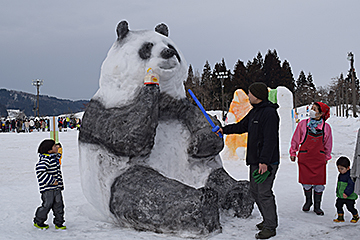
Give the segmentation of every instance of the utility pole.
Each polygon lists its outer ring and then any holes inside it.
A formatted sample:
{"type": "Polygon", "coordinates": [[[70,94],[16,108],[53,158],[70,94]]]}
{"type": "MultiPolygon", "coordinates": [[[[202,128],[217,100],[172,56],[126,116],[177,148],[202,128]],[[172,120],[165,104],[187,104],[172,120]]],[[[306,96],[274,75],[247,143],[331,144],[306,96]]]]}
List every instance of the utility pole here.
{"type": "Polygon", "coordinates": [[[40,86],[44,85],[43,84],[43,80],[37,79],[36,80],[32,80],[32,85],[36,87],[37,91],[37,106],[35,110],[37,118],[38,117],[40,117],[39,108],[39,90],[40,86]]]}
{"type": "Polygon", "coordinates": [[[351,67],[350,69],[351,79],[352,97],[353,113],[353,117],[355,118],[359,116],[357,116],[356,97],[357,93],[356,92],[355,82],[354,75],[354,54],[351,52],[348,53],[348,58],[347,58],[350,62],[351,67]]]}
{"type": "Polygon", "coordinates": [[[215,72],[215,74],[217,77],[217,78],[221,80],[221,87],[222,103],[221,107],[222,113],[222,121],[224,118],[224,79],[227,78],[228,78],[228,72],[226,71],[224,72],[215,72]]]}
{"type": "Polygon", "coordinates": [[[344,79],[345,85],[345,100],[346,114],[346,118],[350,117],[349,116],[349,101],[348,103],[349,99],[349,88],[347,79],[344,79]]]}
{"type": "Polygon", "coordinates": [[[345,81],[342,77],[341,82],[341,88],[342,104],[342,117],[345,117],[345,81]]]}

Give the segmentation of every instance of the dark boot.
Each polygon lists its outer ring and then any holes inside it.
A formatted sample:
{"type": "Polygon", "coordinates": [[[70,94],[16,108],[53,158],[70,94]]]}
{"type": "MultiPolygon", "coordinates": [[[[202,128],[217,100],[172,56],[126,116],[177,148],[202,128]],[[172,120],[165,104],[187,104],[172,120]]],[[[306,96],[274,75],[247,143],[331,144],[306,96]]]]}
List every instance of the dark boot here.
{"type": "Polygon", "coordinates": [[[259,229],[257,230],[262,230],[264,226],[262,225],[264,225],[264,221],[263,221],[259,223],[255,226],[259,229]]]}
{"type": "Polygon", "coordinates": [[[320,208],[322,196],[323,192],[318,192],[314,191],[314,212],[318,215],[324,215],[324,213],[322,209],[320,208]]]}
{"type": "Polygon", "coordinates": [[[357,223],[360,218],[358,214],[354,215],[353,216],[353,217],[351,221],[349,222],[356,223],[357,223]]]}
{"type": "Polygon", "coordinates": [[[268,239],[276,235],[276,230],[274,229],[263,228],[260,232],[258,232],[255,236],[256,239],[268,239]]]}
{"type": "Polygon", "coordinates": [[[344,222],[345,221],[344,218],[344,214],[338,213],[338,218],[337,218],[332,221],[337,222],[344,222]]]}
{"type": "Polygon", "coordinates": [[[313,205],[312,198],[312,188],[308,189],[310,190],[306,190],[304,189],[305,200],[306,200],[305,204],[303,206],[302,210],[306,212],[308,212],[309,211],[311,206],[313,205]]]}

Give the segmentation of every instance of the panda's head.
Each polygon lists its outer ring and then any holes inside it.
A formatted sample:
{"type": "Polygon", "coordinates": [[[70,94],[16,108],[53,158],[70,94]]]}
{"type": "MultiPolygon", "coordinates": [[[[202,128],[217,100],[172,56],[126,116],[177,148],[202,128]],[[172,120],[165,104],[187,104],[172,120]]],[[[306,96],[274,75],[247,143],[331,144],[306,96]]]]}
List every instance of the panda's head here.
{"type": "Polygon", "coordinates": [[[148,68],[152,68],[154,72],[159,75],[159,81],[160,91],[168,94],[176,98],[181,98],[185,97],[185,92],[183,84],[187,77],[187,64],[182,54],[177,48],[173,41],[168,37],[169,33],[168,27],[163,23],[156,26],[155,31],[147,30],[140,30],[134,31],[129,29],[127,21],[121,21],[116,27],[117,39],[109,51],[107,56],[102,65],[100,80],[100,88],[94,97],[104,103],[105,107],[111,107],[123,104],[132,99],[138,88],[143,86],[143,80],[146,74],[148,68]]]}

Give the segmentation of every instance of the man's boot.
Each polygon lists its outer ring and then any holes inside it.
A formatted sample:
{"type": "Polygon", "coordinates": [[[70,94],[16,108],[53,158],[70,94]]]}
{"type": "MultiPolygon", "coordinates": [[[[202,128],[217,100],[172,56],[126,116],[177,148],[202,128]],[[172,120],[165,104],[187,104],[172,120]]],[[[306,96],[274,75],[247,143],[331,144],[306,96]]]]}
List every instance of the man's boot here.
{"type": "Polygon", "coordinates": [[[314,212],[318,215],[324,215],[324,213],[322,209],[320,208],[322,196],[323,192],[318,192],[314,191],[314,212]]]}
{"type": "Polygon", "coordinates": [[[308,189],[310,190],[305,190],[305,189],[304,187],[305,203],[303,206],[302,210],[306,212],[308,212],[309,211],[311,206],[313,205],[312,198],[312,188],[308,189]]]}
{"type": "Polygon", "coordinates": [[[259,232],[255,235],[256,240],[257,239],[268,239],[276,235],[276,230],[274,229],[264,228],[259,232]]]}
{"type": "Polygon", "coordinates": [[[264,226],[264,221],[261,222],[257,224],[256,223],[256,227],[259,229],[257,230],[262,230],[264,226]]]}

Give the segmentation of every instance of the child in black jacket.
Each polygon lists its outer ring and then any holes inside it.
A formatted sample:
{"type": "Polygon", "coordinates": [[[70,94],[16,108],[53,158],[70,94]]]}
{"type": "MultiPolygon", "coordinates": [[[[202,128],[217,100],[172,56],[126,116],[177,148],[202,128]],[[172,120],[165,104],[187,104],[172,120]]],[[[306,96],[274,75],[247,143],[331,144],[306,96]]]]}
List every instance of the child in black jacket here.
{"type": "Polygon", "coordinates": [[[350,176],[350,160],[346,157],[342,156],[336,162],[339,173],[336,191],[337,200],[335,205],[337,209],[338,217],[337,219],[334,219],[334,222],[344,222],[344,216],[343,205],[345,204],[348,210],[352,213],[353,217],[350,222],[355,223],[359,220],[358,212],[355,208],[355,201],[358,197],[356,193],[354,193],[354,183],[350,176]]]}

